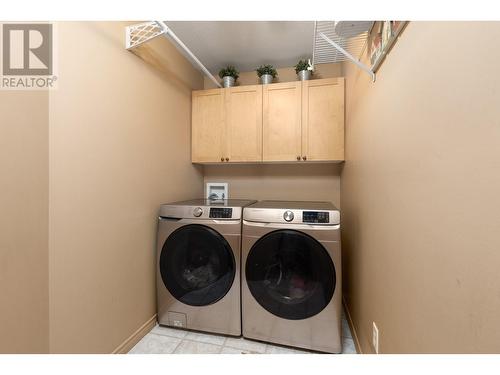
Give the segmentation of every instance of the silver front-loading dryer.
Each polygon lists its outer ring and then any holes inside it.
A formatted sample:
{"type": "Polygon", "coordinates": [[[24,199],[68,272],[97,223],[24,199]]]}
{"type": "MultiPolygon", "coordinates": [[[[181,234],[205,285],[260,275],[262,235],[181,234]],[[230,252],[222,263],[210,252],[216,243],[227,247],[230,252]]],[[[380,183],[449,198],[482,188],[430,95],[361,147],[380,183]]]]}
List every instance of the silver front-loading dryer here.
{"type": "Polygon", "coordinates": [[[157,311],[159,324],[168,326],[237,336],[241,335],[240,280],[240,265],[241,221],[243,207],[256,201],[242,200],[207,200],[201,199],[162,205],[160,209],[157,245],[157,311]]]}
{"type": "Polygon", "coordinates": [[[340,212],[330,202],[304,202],[262,201],[244,208],[242,238],[242,318],[243,336],[248,338],[314,350],[335,353],[341,352],[341,303],[342,299],[341,274],[340,212]]]}

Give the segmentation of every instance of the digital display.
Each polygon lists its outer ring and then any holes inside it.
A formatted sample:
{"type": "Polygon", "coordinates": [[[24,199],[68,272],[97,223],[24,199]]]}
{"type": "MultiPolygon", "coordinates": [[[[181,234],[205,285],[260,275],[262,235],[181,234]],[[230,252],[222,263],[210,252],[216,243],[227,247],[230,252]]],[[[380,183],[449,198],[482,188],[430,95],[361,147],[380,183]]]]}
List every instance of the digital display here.
{"type": "Polygon", "coordinates": [[[329,223],[329,212],[306,211],[305,211],[303,213],[303,222],[306,223],[329,223]]]}
{"type": "Polygon", "coordinates": [[[232,218],[232,208],[212,208],[214,207],[210,208],[209,217],[210,218],[232,218]]]}

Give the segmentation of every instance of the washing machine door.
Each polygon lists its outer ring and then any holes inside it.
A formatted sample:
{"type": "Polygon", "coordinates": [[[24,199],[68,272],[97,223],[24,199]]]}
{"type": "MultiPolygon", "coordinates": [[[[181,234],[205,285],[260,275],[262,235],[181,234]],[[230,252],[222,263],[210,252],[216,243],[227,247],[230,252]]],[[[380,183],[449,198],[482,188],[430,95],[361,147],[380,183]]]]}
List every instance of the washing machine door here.
{"type": "Polygon", "coordinates": [[[163,246],[159,262],[159,269],[164,285],[175,298],[185,304],[193,306],[204,306],[212,304],[223,298],[231,288],[236,272],[235,259],[231,247],[221,234],[209,227],[203,225],[191,224],[179,228],[169,235],[163,246]]]}
{"type": "Polygon", "coordinates": [[[269,233],[258,240],[249,251],[245,266],[246,282],[251,293],[257,302],[269,312],[281,318],[295,320],[306,319],[319,313],[328,305],[334,293],[336,282],[335,268],[332,260],[325,248],[316,240],[307,234],[293,230],[278,230],[269,233]]]}

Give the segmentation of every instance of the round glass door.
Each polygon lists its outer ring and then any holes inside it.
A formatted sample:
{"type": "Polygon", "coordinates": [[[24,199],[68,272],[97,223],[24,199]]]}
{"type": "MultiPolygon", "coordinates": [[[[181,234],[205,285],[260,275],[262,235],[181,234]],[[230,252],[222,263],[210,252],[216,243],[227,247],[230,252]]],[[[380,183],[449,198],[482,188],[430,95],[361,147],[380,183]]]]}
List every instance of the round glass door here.
{"type": "Polygon", "coordinates": [[[336,277],[334,265],[331,258],[325,249],[318,241],[306,234],[295,230],[277,230],[262,237],[254,244],[249,253],[245,266],[246,280],[251,293],[258,303],[269,312],[279,317],[294,320],[305,319],[315,315],[322,311],[332,299],[336,283],[336,277]]]}
{"type": "Polygon", "coordinates": [[[228,242],[216,231],[206,226],[193,224],[184,226],[176,230],[167,238],[161,251],[159,267],[162,280],[169,292],[178,300],[188,305],[197,306],[203,306],[213,304],[225,296],[232,286],[236,271],[234,255],[228,242]]]}

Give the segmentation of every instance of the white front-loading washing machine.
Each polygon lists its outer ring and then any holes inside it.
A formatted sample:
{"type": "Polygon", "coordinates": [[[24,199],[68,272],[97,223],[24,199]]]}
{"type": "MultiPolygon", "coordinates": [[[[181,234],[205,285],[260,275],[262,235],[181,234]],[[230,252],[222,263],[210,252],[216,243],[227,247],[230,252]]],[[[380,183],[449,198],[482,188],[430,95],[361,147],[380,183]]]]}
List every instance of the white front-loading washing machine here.
{"type": "Polygon", "coordinates": [[[243,336],[248,338],[308,349],[333,353],[341,352],[341,305],[342,299],[341,270],[340,213],[330,202],[305,202],[261,201],[245,208],[243,215],[242,246],[242,318],[243,336]]]}
{"type": "Polygon", "coordinates": [[[201,199],[162,205],[160,209],[157,244],[157,311],[159,324],[168,326],[237,336],[241,335],[240,284],[241,221],[243,207],[256,201],[247,200],[207,200],[201,199]]]}

